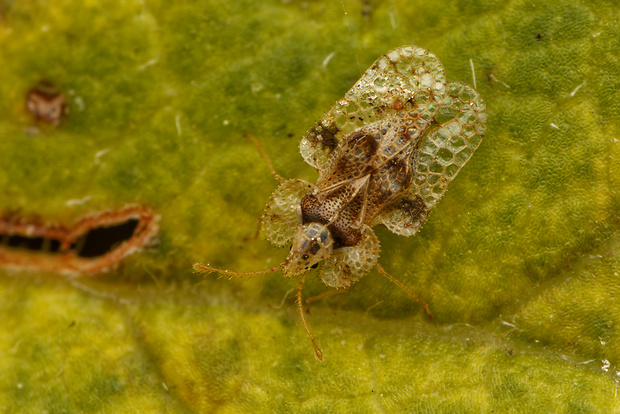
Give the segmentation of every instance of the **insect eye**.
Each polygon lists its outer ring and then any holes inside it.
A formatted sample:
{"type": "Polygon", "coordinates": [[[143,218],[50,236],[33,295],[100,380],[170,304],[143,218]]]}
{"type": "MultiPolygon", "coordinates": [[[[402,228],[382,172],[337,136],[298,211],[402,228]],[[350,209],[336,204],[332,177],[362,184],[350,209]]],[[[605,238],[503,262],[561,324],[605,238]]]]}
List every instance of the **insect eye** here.
{"type": "Polygon", "coordinates": [[[308,254],[304,254],[300,257],[304,260],[306,260],[310,257],[309,256],[308,254]]]}
{"type": "Polygon", "coordinates": [[[320,249],[320,244],[318,243],[314,243],[310,248],[308,251],[310,252],[308,253],[315,255],[320,249]]]}

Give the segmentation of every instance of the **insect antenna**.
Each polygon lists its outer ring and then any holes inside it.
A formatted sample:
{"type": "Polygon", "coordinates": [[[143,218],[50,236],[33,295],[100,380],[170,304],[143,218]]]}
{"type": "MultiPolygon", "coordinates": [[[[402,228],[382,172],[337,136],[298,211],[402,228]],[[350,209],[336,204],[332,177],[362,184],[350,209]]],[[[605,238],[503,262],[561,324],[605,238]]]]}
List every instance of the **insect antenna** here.
{"type": "Polygon", "coordinates": [[[229,276],[253,276],[265,274],[277,271],[284,266],[286,262],[284,262],[272,268],[263,271],[245,272],[237,272],[224,269],[215,268],[201,263],[196,263],[192,266],[196,271],[210,273],[214,272],[229,276]]]}
{"type": "Polygon", "coordinates": [[[429,319],[433,319],[433,315],[431,314],[429,309],[429,305],[422,300],[417,296],[401,282],[397,279],[387,273],[385,269],[377,262],[376,267],[380,274],[381,274],[391,281],[399,287],[406,293],[415,300],[424,308],[427,315],[429,319]]]}
{"type": "Polygon", "coordinates": [[[323,361],[323,354],[321,350],[318,346],[310,330],[305,318],[303,308],[302,289],[305,279],[305,273],[301,278],[298,285],[297,290],[297,301],[298,309],[301,319],[303,325],[306,332],[310,338],[317,358],[319,361],[323,361]]]}

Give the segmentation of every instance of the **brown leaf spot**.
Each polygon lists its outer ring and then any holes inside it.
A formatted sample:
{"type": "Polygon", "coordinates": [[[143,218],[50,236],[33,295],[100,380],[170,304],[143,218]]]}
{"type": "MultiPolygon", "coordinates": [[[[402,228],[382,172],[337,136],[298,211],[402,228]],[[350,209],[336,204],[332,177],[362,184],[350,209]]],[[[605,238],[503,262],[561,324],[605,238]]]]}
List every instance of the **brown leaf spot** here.
{"type": "Polygon", "coordinates": [[[68,114],[69,110],[64,94],[59,91],[49,83],[45,82],[41,82],[36,86],[28,91],[26,98],[26,108],[28,112],[34,116],[35,120],[54,125],[58,125],[62,118],[68,114]]]}

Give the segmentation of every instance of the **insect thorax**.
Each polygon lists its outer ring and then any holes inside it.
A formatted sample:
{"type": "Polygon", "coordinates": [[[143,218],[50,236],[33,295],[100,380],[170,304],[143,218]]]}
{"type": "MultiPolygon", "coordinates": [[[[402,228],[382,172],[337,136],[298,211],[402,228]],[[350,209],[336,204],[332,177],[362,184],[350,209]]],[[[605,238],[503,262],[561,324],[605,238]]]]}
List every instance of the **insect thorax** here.
{"type": "Polygon", "coordinates": [[[402,196],[410,186],[415,167],[414,154],[424,127],[411,122],[408,126],[402,119],[397,118],[387,122],[376,123],[354,131],[340,142],[330,155],[326,168],[320,174],[316,191],[304,197],[301,202],[302,223],[318,222],[328,226],[334,238],[334,248],[356,245],[360,241],[362,225],[370,225],[374,218],[387,206],[402,196]]]}

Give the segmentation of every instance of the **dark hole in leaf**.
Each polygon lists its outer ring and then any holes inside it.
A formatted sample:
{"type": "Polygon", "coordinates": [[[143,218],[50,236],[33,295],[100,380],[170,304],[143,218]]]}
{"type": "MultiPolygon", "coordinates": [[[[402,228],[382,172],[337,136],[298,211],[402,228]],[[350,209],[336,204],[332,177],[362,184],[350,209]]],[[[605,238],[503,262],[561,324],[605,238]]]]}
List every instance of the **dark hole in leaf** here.
{"type": "Polygon", "coordinates": [[[19,235],[0,235],[0,243],[9,247],[34,251],[43,251],[53,253],[58,252],[61,244],[59,240],[53,239],[47,239],[43,237],[31,237],[19,235]]]}
{"type": "Polygon", "coordinates": [[[61,244],[59,240],[51,239],[48,240],[49,246],[49,250],[47,250],[51,253],[55,253],[59,251],[61,246],[61,244]]]}
{"type": "Polygon", "coordinates": [[[14,235],[8,237],[8,239],[5,244],[10,247],[21,248],[25,248],[31,250],[40,250],[43,242],[43,237],[32,238],[14,235]]]}
{"type": "MultiPolygon", "coordinates": [[[[135,230],[139,224],[139,220],[135,218],[130,218],[122,223],[111,226],[93,228],[77,239],[77,241],[71,244],[69,251],[73,251],[78,257],[87,258],[94,258],[102,256],[113,250],[120,244],[131,239],[134,235],[135,230]]],[[[8,247],[33,251],[49,253],[59,253],[62,241],[39,236],[35,237],[31,237],[20,235],[0,235],[0,245],[4,245],[8,247]]]]}
{"type": "Polygon", "coordinates": [[[39,216],[21,217],[15,212],[0,212],[0,266],[6,266],[13,269],[36,270],[72,275],[101,273],[117,268],[124,258],[139,251],[145,246],[152,244],[159,231],[159,217],[148,208],[132,203],[119,210],[108,210],[95,214],[89,214],[75,221],[73,225],[68,226],[57,222],[45,223],[39,216]]]}
{"type": "Polygon", "coordinates": [[[131,239],[138,224],[139,220],[132,218],[123,223],[114,226],[94,228],[89,231],[78,239],[76,243],[76,253],[79,257],[88,258],[99,257],[115,249],[118,245],[127,240],[131,239]]]}

